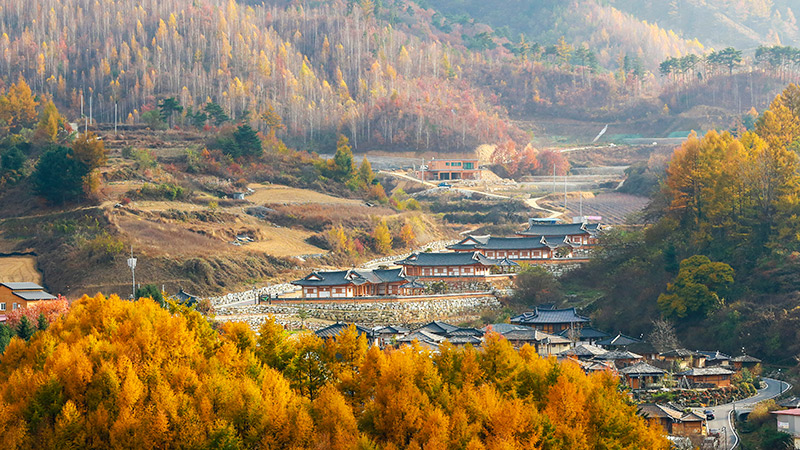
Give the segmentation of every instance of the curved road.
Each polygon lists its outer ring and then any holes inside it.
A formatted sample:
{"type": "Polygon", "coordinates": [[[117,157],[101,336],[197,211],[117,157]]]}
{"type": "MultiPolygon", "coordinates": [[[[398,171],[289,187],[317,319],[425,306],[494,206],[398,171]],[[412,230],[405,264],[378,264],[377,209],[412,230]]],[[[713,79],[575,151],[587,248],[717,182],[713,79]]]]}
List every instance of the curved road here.
{"type": "Polygon", "coordinates": [[[735,448],[738,443],[739,439],[733,428],[731,416],[735,405],[737,410],[751,410],[758,402],[776,397],[792,387],[789,383],[769,378],[762,378],[767,386],[759,390],[756,395],[734,403],[729,403],[713,407],[701,408],[692,408],[697,413],[703,417],[705,409],[711,409],[714,413],[715,419],[708,422],[708,430],[719,430],[721,442],[724,444],[727,437],[727,447],[723,445],[721,448],[728,450],[735,448]]]}

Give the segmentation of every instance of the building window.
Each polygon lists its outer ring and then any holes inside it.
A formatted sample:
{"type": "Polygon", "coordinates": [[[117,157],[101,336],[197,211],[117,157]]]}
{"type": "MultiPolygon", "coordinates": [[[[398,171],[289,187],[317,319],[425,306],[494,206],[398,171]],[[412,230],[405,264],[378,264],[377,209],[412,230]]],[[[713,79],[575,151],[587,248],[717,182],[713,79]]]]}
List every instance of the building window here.
{"type": "Polygon", "coordinates": [[[14,310],[18,309],[19,306],[18,303],[13,303],[12,306],[12,310],[14,310]]]}
{"type": "Polygon", "coordinates": [[[5,311],[6,309],[6,303],[0,303],[0,311],[5,311]]]}
{"type": "Polygon", "coordinates": [[[465,170],[466,169],[469,170],[474,168],[474,163],[469,162],[465,162],[463,166],[465,170]]]}

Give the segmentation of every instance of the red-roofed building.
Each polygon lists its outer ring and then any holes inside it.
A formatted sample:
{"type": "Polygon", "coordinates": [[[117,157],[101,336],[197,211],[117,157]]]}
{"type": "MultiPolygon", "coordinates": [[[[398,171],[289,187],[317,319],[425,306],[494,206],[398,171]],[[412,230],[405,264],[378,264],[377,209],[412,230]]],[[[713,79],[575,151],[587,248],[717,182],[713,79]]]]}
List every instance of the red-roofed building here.
{"type": "Polygon", "coordinates": [[[775,415],[777,420],[777,430],[791,435],[792,437],[795,449],[800,449],[800,408],[793,409],[774,411],[770,412],[775,415]]]}

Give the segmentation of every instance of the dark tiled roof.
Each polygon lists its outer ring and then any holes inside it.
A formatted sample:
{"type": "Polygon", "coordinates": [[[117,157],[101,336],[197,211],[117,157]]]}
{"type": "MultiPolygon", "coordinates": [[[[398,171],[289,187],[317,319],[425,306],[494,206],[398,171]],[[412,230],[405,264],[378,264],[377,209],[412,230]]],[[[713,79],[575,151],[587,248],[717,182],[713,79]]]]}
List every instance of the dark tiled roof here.
{"type": "Polygon", "coordinates": [[[575,235],[595,235],[599,229],[599,224],[578,223],[566,224],[554,224],[538,223],[532,220],[526,230],[517,233],[521,235],[532,236],[552,236],[575,235]]]}
{"type": "MultiPolygon", "coordinates": [[[[348,323],[338,322],[337,323],[316,331],[316,335],[322,338],[335,338],[348,328],[352,324],[348,323]]],[[[356,324],[355,326],[357,331],[359,335],[365,334],[368,339],[372,337],[374,333],[370,329],[356,324]]]]}
{"type": "Polygon", "coordinates": [[[704,354],[686,349],[675,349],[661,353],[660,352],[660,356],[670,358],[681,358],[700,357],[705,358],[704,354]]]}
{"type": "Polygon", "coordinates": [[[22,291],[13,291],[14,295],[23,299],[27,301],[40,300],[53,300],[58,298],[44,291],[28,291],[24,290],[22,291]]]}
{"type": "Polygon", "coordinates": [[[428,331],[422,330],[416,330],[411,333],[399,339],[398,338],[398,342],[407,342],[409,343],[415,341],[424,342],[428,342],[438,344],[444,341],[445,339],[444,337],[428,331]]]}
{"type": "Polygon", "coordinates": [[[643,342],[639,339],[627,336],[620,333],[617,335],[597,342],[596,345],[609,346],[627,346],[633,344],[639,343],[643,342]]]}
{"type": "Polygon", "coordinates": [[[401,261],[395,263],[399,265],[422,266],[458,266],[477,265],[492,266],[498,264],[495,260],[487,258],[483,254],[476,252],[467,253],[463,252],[437,253],[427,253],[415,253],[401,261]]]}
{"type": "Polygon", "coordinates": [[[527,330],[512,330],[502,334],[508,341],[523,341],[539,343],[560,344],[566,344],[570,342],[568,339],[558,336],[532,329],[527,330]]]}
{"type": "Polygon", "coordinates": [[[0,283],[0,285],[4,286],[11,290],[45,290],[42,286],[32,282],[3,282],[5,283],[0,283]]]}
{"type": "Polygon", "coordinates": [[[379,335],[386,334],[405,334],[410,332],[410,329],[400,326],[387,326],[374,330],[374,333],[379,335]]]}
{"type": "Polygon", "coordinates": [[[619,372],[624,374],[631,375],[649,375],[653,376],[658,375],[662,375],[666,374],[666,372],[645,362],[639,362],[637,363],[619,370],[619,372]]]}
{"type": "Polygon", "coordinates": [[[402,274],[402,267],[397,269],[365,270],[325,271],[315,271],[304,278],[299,280],[293,281],[292,284],[303,286],[336,286],[352,284],[357,286],[369,283],[378,284],[382,283],[401,282],[406,281],[402,274]]]}
{"type": "Polygon", "coordinates": [[[496,324],[490,324],[483,328],[483,332],[489,332],[489,328],[491,327],[491,331],[501,334],[513,330],[527,330],[532,328],[519,325],[510,324],[502,323],[498,323],[496,324]]]}
{"type": "Polygon", "coordinates": [[[592,357],[603,354],[608,353],[608,351],[600,347],[588,344],[580,344],[575,347],[565,350],[559,353],[559,356],[567,356],[588,357],[592,357]]]}
{"type": "MultiPolygon", "coordinates": [[[[406,280],[402,275],[402,268],[397,268],[395,269],[380,269],[372,270],[371,273],[379,282],[390,283],[401,282],[405,282],[406,280]]],[[[365,276],[365,272],[370,272],[368,271],[357,271],[363,276],[365,276]]]]}
{"type": "Polygon", "coordinates": [[[719,367],[705,367],[703,368],[695,368],[676,374],[682,376],[700,376],[723,375],[730,375],[734,373],[733,371],[729,370],[719,367]]]}
{"type": "Polygon", "coordinates": [[[717,351],[697,351],[706,356],[707,361],[722,361],[729,360],[732,358],[728,355],[717,351]]]}
{"type": "MultiPolygon", "coordinates": [[[[578,339],[583,340],[596,339],[600,339],[610,337],[609,333],[604,332],[595,328],[589,326],[585,326],[580,328],[578,335],[578,339]]],[[[558,334],[564,337],[569,337],[571,329],[565,329],[558,334]]]]}
{"type": "Polygon", "coordinates": [[[192,302],[197,301],[197,297],[188,293],[187,293],[182,289],[181,288],[177,294],[175,294],[175,298],[180,302],[192,302]]]}
{"type": "Polygon", "coordinates": [[[749,363],[760,363],[761,361],[760,359],[747,355],[741,355],[731,359],[732,362],[749,363]]]}
{"type": "Polygon", "coordinates": [[[458,329],[451,331],[447,333],[447,337],[460,336],[482,336],[485,334],[482,330],[474,328],[458,328],[458,329]]]}
{"type": "Polygon", "coordinates": [[[679,422],[696,422],[705,420],[706,419],[691,411],[689,412],[685,412],[670,404],[660,404],[647,403],[638,405],[638,410],[640,415],[652,418],[664,418],[679,422]]]}
{"type": "Polygon", "coordinates": [[[445,335],[460,328],[456,326],[443,322],[437,321],[433,321],[414,331],[423,331],[439,335],[445,335]]]}
{"type": "Polygon", "coordinates": [[[620,351],[616,350],[614,351],[610,351],[606,353],[596,356],[595,359],[602,360],[634,360],[644,358],[640,355],[629,351],[620,351]]]}
{"type": "Polygon", "coordinates": [[[471,344],[475,346],[482,344],[482,340],[478,337],[473,335],[463,335],[459,336],[450,336],[445,339],[453,345],[462,345],[471,344]]]}
{"type": "Polygon", "coordinates": [[[577,323],[584,323],[589,322],[588,318],[578,315],[574,307],[562,309],[543,309],[538,307],[532,312],[527,312],[511,318],[511,323],[525,325],[554,324],[577,323]]]}
{"type": "Polygon", "coordinates": [[[471,236],[449,247],[451,249],[471,249],[494,250],[522,250],[541,249],[548,248],[541,237],[531,238],[533,237],[502,237],[480,236],[477,237],[471,236]]]}

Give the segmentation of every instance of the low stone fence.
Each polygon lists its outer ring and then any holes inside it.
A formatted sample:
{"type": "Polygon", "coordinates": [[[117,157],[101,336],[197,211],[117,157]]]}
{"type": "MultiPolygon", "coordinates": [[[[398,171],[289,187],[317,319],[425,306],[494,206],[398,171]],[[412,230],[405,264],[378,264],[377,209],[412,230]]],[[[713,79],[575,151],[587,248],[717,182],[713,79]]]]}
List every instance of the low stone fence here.
{"type": "Polygon", "coordinates": [[[213,297],[209,299],[215,308],[219,308],[229,304],[247,301],[253,301],[256,297],[261,298],[268,296],[273,297],[295,291],[299,290],[299,287],[286,283],[282,283],[263,287],[258,287],[254,290],[250,290],[236,293],[231,293],[218,297],[213,297]]]}
{"type": "Polygon", "coordinates": [[[216,312],[218,320],[244,320],[256,328],[268,315],[274,315],[279,323],[298,322],[300,317],[330,321],[354,322],[371,326],[416,324],[436,320],[462,321],[476,319],[483,311],[500,309],[501,305],[495,297],[487,292],[477,294],[467,294],[398,298],[388,299],[384,297],[378,298],[335,300],[329,299],[301,301],[295,298],[290,301],[275,300],[270,304],[224,307],[217,308],[216,312]]]}

